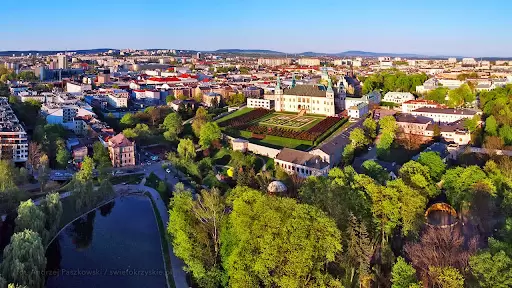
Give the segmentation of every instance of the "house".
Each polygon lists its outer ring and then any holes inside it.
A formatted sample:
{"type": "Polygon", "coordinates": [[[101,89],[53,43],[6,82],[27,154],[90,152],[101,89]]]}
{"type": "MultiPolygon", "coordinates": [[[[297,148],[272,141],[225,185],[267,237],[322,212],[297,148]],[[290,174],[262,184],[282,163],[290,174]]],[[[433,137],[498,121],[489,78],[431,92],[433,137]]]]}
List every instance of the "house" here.
{"type": "Polygon", "coordinates": [[[218,106],[221,102],[222,97],[221,94],[213,92],[209,92],[202,95],[202,101],[207,107],[218,106]]]}
{"type": "Polygon", "coordinates": [[[360,103],[367,103],[368,106],[371,106],[373,104],[379,104],[381,101],[381,96],[380,92],[376,91],[367,94],[362,96],[363,97],[346,97],[344,100],[344,104],[342,108],[347,109],[351,107],[356,106],[360,103]]]}
{"type": "Polygon", "coordinates": [[[288,148],[283,148],[276,156],[274,159],[274,162],[276,166],[280,167],[289,173],[294,173],[301,178],[305,178],[311,176],[327,176],[330,169],[329,163],[323,161],[321,157],[307,152],[292,149],[288,148]]]}
{"type": "Polygon", "coordinates": [[[354,106],[348,108],[348,116],[353,119],[358,119],[369,112],[369,108],[368,103],[364,102],[361,102],[354,106]]]}
{"type": "MultiPolygon", "coordinates": [[[[436,123],[429,118],[428,117],[412,115],[413,114],[400,113],[395,116],[398,126],[402,131],[403,133],[417,135],[427,137],[434,137],[436,127],[436,123]]],[[[464,120],[461,119],[457,121],[449,123],[438,123],[437,126],[441,137],[447,142],[453,142],[459,145],[467,145],[471,140],[471,134],[464,126],[464,120]]]]}
{"type": "Polygon", "coordinates": [[[401,104],[407,101],[414,100],[415,98],[413,94],[409,92],[389,92],[384,95],[384,96],[382,100],[384,102],[389,102],[397,104],[401,104]]]}
{"type": "Polygon", "coordinates": [[[108,139],[108,148],[113,167],[115,168],[119,167],[134,166],[135,164],[135,143],[126,138],[121,132],[115,136],[108,139]]]}

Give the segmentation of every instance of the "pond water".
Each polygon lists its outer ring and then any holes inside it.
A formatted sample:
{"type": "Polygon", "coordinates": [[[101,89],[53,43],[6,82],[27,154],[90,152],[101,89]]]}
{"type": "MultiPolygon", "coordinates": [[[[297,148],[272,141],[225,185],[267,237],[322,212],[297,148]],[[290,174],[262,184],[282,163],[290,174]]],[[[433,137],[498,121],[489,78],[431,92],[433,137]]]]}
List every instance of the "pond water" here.
{"type": "Polygon", "coordinates": [[[47,280],[46,287],[72,287],[76,288],[89,287],[166,287],[166,280],[159,233],[152,207],[150,201],[144,196],[130,196],[117,199],[89,213],[66,227],[51,244],[47,251],[47,280]]]}

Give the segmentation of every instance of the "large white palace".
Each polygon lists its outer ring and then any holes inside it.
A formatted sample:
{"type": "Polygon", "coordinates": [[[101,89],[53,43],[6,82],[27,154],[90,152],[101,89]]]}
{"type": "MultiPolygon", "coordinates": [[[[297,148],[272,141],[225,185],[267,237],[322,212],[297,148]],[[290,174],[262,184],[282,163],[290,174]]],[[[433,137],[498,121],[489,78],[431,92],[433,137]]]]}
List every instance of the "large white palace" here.
{"type": "Polygon", "coordinates": [[[291,87],[287,89],[281,89],[280,79],[278,77],[277,85],[275,89],[275,111],[294,112],[304,114],[315,114],[329,116],[335,116],[335,93],[333,89],[331,80],[328,78],[328,86],[320,85],[296,85],[292,83],[291,87]]]}

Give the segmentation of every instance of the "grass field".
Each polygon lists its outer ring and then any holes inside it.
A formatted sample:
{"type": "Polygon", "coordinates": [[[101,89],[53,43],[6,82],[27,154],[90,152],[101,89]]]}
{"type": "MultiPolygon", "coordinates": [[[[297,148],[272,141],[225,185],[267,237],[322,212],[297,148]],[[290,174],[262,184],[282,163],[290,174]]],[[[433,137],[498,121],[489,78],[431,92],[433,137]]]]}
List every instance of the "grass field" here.
{"type": "Polygon", "coordinates": [[[275,126],[290,129],[304,131],[309,129],[326,117],[301,116],[294,114],[285,114],[276,112],[262,118],[257,121],[260,125],[269,126],[275,126]]]}
{"type": "Polygon", "coordinates": [[[218,123],[221,122],[237,117],[247,113],[255,109],[251,108],[242,108],[230,114],[215,121],[216,122],[218,123]]]}
{"type": "Polygon", "coordinates": [[[300,150],[306,150],[312,146],[312,142],[310,141],[300,140],[269,135],[267,135],[263,140],[252,138],[252,133],[248,131],[240,131],[240,137],[250,140],[251,143],[259,144],[273,148],[280,149],[284,147],[300,150]]]}

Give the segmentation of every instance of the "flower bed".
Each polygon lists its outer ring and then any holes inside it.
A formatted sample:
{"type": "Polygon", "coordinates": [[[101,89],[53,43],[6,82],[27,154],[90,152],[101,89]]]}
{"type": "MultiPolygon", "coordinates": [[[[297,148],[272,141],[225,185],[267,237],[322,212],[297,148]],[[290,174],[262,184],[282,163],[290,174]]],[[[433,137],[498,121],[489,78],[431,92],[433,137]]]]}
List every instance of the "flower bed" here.
{"type": "Polygon", "coordinates": [[[263,117],[267,115],[272,113],[272,111],[264,109],[256,109],[247,113],[230,119],[219,123],[220,128],[221,127],[241,127],[246,125],[252,121],[263,117]]]}
{"type": "Polygon", "coordinates": [[[241,125],[247,130],[254,134],[263,135],[269,135],[287,138],[310,141],[314,141],[324,133],[344,118],[332,117],[327,117],[306,131],[300,131],[289,129],[277,127],[270,127],[259,125],[241,125]]]}

